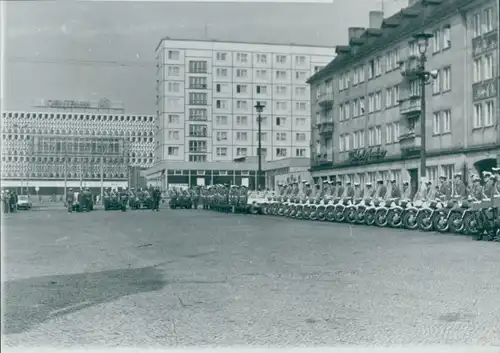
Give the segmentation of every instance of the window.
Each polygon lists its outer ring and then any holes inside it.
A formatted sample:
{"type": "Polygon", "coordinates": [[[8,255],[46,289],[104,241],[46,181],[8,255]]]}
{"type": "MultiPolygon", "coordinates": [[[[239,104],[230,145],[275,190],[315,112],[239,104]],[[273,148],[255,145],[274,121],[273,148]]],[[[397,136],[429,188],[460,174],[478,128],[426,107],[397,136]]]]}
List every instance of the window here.
{"type": "Polygon", "coordinates": [[[345,102],[344,105],[344,120],[348,120],[350,117],[350,106],[349,102],[345,102]]]}
{"type": "Polygon", "coordinates": [[[345,109],[343,104],[340,104],[339,107],[339,121],[343,121],[344,119],[344,114],[345,116],[344,109],[345,109]]]}
{"type": "Polygon", "coordinates": [[[439,74],[437,77],[432,80],[432,94],[437,95],[435,94],[440,94],[441,89],[440,80],[441,76],[439,74]]]}
{"type": "Polygon", "coordinates": [[[192,162],[206,162],[207,160],[207,156],[205,155],[189,155],[189,161],[192,162]]]}
{"type": "Polygon", "coordinates": [[[216,124],[219,125],[227,125],[228,123],[228,117],[226,116],[216,116],[216,124]]]}
{"type": "Polygon", "coordinates": [[[302,127],[306,126],[306,118],[302,118],[298,117],[300,118],[295,118],[295,126],[298,127],[302,127]]]}
{"type": "Polygon", "coordinates": [[[202,137],[206,137],[207,135],[207,125],[194,124],[190,124],[189,127],[189,135],[191,136],[202,137]]]}
{"type": "Polygon", "coordinates": [[[443,165],[441,166],[442,170],[442,174],[443,174],[449,179],[447,180],[452,180],[454,176],[455,172],[455,165],[453,164],[449,164],[451,165],[443,165]]]}
{"type": "Polygon", "coordinates": [[[257,85],[256,88],[256,93],[259,94],[267,94],[267,86],[257,85]]]}
{"type": "Polygon", "coordinates": [[[198,77],[190,76],[189,79],[189,88],[192,89],[206,89],[207,87],[207,78],[205,77],[198,77]]]}
{"type": "Polygon", "coordinates": [[[481,81],[482,79],[482,59],[480,58],[478,58],[473,61],[473,83],[476,83],[481,81]]]}
{"type": "Polygon", "coordinates": [[[339,152],[343,152],[344,150],[344,139],[343,135],[340,135],[339,142],[339,152]]]}
{"type": "Polygon", "coordinates": [[[237,148],[236,152],[237,156],[246,156],[247,154],[247,148],[242,147],[238,147],[240,148],[237,148]]]}
{"type": "Polygon", "coordinates": [[[276,135],[276,140],[279,141],[287,141],[287,133],[283,132],[277,132],[276,135]]]}
{"type": "Polygon", "coordinates": [[[368,79],[370,79],[374,78],[375,74],[375,60],[373,59],[368,62],[368,79]]]}
{"type": "Polygon", "coordinates": [[[301,149],[296,149],[296,157],[306,157],[306,149],[304,148],[299,148],[301,149]]]}
{"type": "Polygon", "coordinates": [[[239,62],[243,63],[247,63],[248,59],[248,54],[246,53],[237,53],[236,57],[236,61],[239,62]]]}
{"type": "Polygon", "coordinates": [[[179,154],[179,147],[168,147],[168,155],[171,156],[178,156],[179,154]]]}
{"type": "Polygon", "coordinates": [[[304,102],[296,102],[296,110],[299,111],[306,111],[307,109],[307,104],[304,102]]]}
{"type": "Polygon", "coordinates": [[[368,112],[370,113],[374,112],[375,108],[374,99],[374,94],[369,94],[368,99],[368,112]]]}
{"type": "Polygon", "coordinates": [[[419,56],[419,53],[418,46],[416,41],[411,41],[409,44],[409,52],[410,56],[419,56]]]}
{"type": "Polygon", "coordinates": [[[179,131],[175,130],[172,130],[168,131],[168,140],[179,140],[179,135],[180,137],[179,131]]]}
{"type": "Polygon", "coordinates": [[[242,78],[246,78],[248,75],[248,70],[246,69],[237,69],[236,72],[236,77],[242,78]]]}
{"type": "Polygon", "coordinates": [[[378,92],[376,92],[374,97],[375,101],[375,110],[377,111],[381,110],[382,100],[382,92],[380,91],[378,92]]]}
{"type": "Polygon", "coordinates": [[[296,133],[296,141],[300,141],[301,142],[306,141],[306,134],[304,133],[296,133]]]}
{"type": "Polygon", "coordinates": [[[446,25],[443,29],[443,49],[447,49],[451,47],[451,27],[450,25],[446,25]]]}
{"type": "Polygon", "coordinates": [[[481,103],[476,103],[478,104],[474,104],[473,111],[473,127],[476,128],[481,127],[483,123],[483,107],[481,103]]]}
{"type": "Polygon", "coordinates": [[[206,105],[207,103],[207,94],[205,93],[200,93],[190,92],[189,95],[189,104],[192,105],[206,105]]]}
{"type": "Polygon", "coordinates": [[[380,76],[382,73],[382,59],[381,57],[377,57],[375,60],[375,76],[380,76]]]}
{"type": "Polygon", "coordinates": [[[189,72],[192,73],[207,73],[207,61],[189,61],[189,72]]]}
{"type": "Polygon", "coordinates": [[[236,92],[239,93],[247,93],[248,87],[247,85],[237,85],[236,88],[236,92]]]}
{"type": "Polygon", "coordinates": [[[386,100],[385,104],[386,108],[388,108],[392,106],[393,100],[393,89],[391,86],[390,88],[386,88],[386,100]]]}
{"type": "Polygon", "coordinates": [[[246,101],[237,100],[236,103],[236,109],[244,110],[248,108],[248,102],[246,101]]]}
{"type": "Polygon", "coordinates": [[[236,140],[239,141],[247,141],[248,137],[248,133],[246,132],[237,132],[236,135],[236,140]]]}
{"type": "Polygon", "coordinates": [[[256,61],[259,63],[263,63],[263,64],[267,63],[267,55],[263,54],[256,54],[256,61]]]}
{"type": "Polygon", "coordinates": [[[306,94],[306,87],[295,87],[295,95],[298,96],[305,96],[306,94]]]}
{"type": "Polygon", "coordinates": [[[487,33],[493,30],[494,28],[494,21],[495,21],[493,17],[493,8],[489,8],[485,9],[483,14],[484,18],[483,25],[482,27],[483,33],[487,33]]]}
{"type": "Polygon", "coordinates": [[[395,106],[399,104],[399,87],[398,85],[393,87],[393,105],[395,105],[395,106]]]}
{"type": "Polygon", "coordinates": [[[284,117],[276,117],[276,126],[284,126],[286,122],[286,118],[284,117]]]}
{"type": "Polygon", "coordinates": [[[227,53],[221,52],[217,52],[216,55],[216,60],[219,61],[226,61],[227,59],[227,53]]]}
{"type": "Polygon", "coordinates": [[[344,146],[346,151],[349,151],[350,149],[350,134],[345,134],[344,137],[344,146]]]}
{"type": "Polygon", "coordinates": [[[489,101],[484,104],[484,125],[487,126],[493,126],[494,122],[495,111],[494,108],[494,103],[493,101],[489,101]]]}
{"type": "Polygon", "coordinates": [[[287,73],[286,71],[278,70],[276,72],[276,79],[286,79],[287,73]]]}
{"type": "Polygon", "coordinates": [[[206,121],[207,119],[207,110],[205,109],[196,109],[190,108],[189,111],[189,119],[191,120],[206,121]]]}
{"type": "Polygon", "coordinates": [[[364,97],[362,97],[359,99],[359,103],[360,115],[364,115],[365,111],[365,101],[364,97]]]}
{"type": "Polygon", "coordinates": [[[493,78],[494,64],[493,58],[493,54],[489,54],[484,57],[483,74],[483,79],[486,80],[491,79],[493,78]]]}
{"type": "Polygon", "coordinates": [[[287,102],[282,101],[278,101],[277,103],[276,101],[276,106],[277,110],[287,110],[288,107],[287,102]]]}
{"type": "Polygon", "coordinates": [[[217,68],[216,71],[216,76],[219,77],[226,77],[228,76],[228,72],[227,68],[217,68]]]}
{"type": "Polygon", "coordinates": [[[435,134],[435,135],[440,133],[440,113],[438,112],[434,112],[433,115],[433,134],[435,134]]]}
{"type": "Polygon", "coordinates": [[[359,136],[358,138],[359,132],[357,131],[356,130],[353,134],[353,149],[358,149],[359,147],[358,143],[359,141],[359,136]]]}
{"type": "Polygon", "coordinates": [[[421,89],[419,80],[414,80],[410,82],[410,96],[413,97],[419,97],[421,94],[421,89]]]}
{"type": "Polygon", "coordinates": [[[228,140],[228,133],[225,131],[217,131],[216,134],[216,140],[219,141],[224,141],[228,140]]]}
{"type": "Polygon", "coordinates": [[[473,38],[477,37],[481,35],[481,20],[480,13],[476,13],[472,18],[472,24],[473,34],[473,38]]]}
{"type": "Polygon", "coordinates": [[[450,91],[451,89],[451,67],[447,67],[443,69],[441,73],[442,89],[443,92],[450,91]]]}
{"type": "Polygon", "coordinates": [[[279,95],[286,95],[287,93],[287,86],[276,86],[276,93],[279,95]]]}
{"type": "Polygon", "coordinates": [[[180,74],[180,68],[177,66],[168,66],[168,76],[179,76],[180,74]]]}
{"type": "Polygon", "coordinates": [[[375,133],[376,145],[381,145],[382,143],[382,130],[381,126],[377,126],[375,129],[375,133]]]}
{"type": "Polygon", "coordinates": [[[266,70],[261,69],[256,71],[256,77],[262,79],[267,79],[268,73],[267,75],[267,70],[266,70]]]}
{"type": "Polygon", "coordinates": [[[228,147],[217,147],[216,150],[216,154],[218,157],[222,157],[227,156],[228,149],[226,148],[228,147]]]}
{"type": "Polygon", "coordinates": [[[180,99],[176,98],[171,98],[167,99],[167,106],[170,108],[179,108],[180,106],[180,99]]]}
{"type": "Polygon", "coordinates": [[[248,117],[246,116],[237,116],[236,123],[238,125],[248,125],[248,117]]]}
{"type": "Polygon", "coordinates": [[[306,57],[304,56],[296,56],[295,59],[296,65],[305,65],[306,61],[306,57]]]}
{"type": "Polygon", "coordinates": [[[393,142],[393,125],[391,124],[387,124],[386,127],[386,143],[389,144],[393,142]]]}
{"type": "MultiPolygon", "coordinates": [[[[260,136],[262,142],[263,141],[267,141],[268,133],[266,132],[262,132],[260,136]]],[[[256,137],[257,142],[259,138],[259,134],[257,132],[256,137]]]]}
{"type": "Polygon", "coordinates": [[[363,83],[365,79],[365,70],[364,66],[360,66],[362,67],[359,67],[358,72],[358,77],[359,83],[363,83]]]}
{"type": "Polygon", "coordinates": [[[397,142],[399,141],[400,129],[399,123],[397,122],[392,125],[394,125],[393,129],[394,135],[394,141],[397,142]]]}
{"type": "Polygon", "coordinates": [[[216,100],[216,108],[221,109],[227,109],[228,107],[228,101],[226,100],[216,100]]]}
{"type": "Polygon", "coordinates": [[[441,31],[437,30],[433,32],[432,42],[433,46],[433,53],[436,53],[440,51],[441,49],[440,32],[441,31]]]}
{"type": "Polygon", "coordinates": [[[180,54],[180,52],[175,50],[169,50],[168,53],[168,58],[171,60],[179,60],[180,54]]]}
{"type": "Polygon", "coordinates": [[[287,57],[284,55],[277,55],[276,58],[276,62],[281,64],[285,64],[287,60],[287,57]]]}
{"type": "Polygon", "coordinates": [[[359,137],[358,135],[359,140],[358,142],[359,148],[364,148],[365,142],[365,132],[364,130],[360,130],[359,133],[359,137]]]}
{"type": "Polygon", "coordinates": [[[359,99],[355,99],[352,104],[352,112],[353,118],[358,117],[360,115],[359,112],[359,99]]]}
{"type": "Polygon", "coordinates": [[[451,110],[444,110],[442,113],[442,129],[443,133],[450,133],[451,131],[451,110]]]}
{"type": "Polygon", "coordinates": [[[180,122],[180,116],[178,115],[168,115],[168,123],[171,124],[179,124],[180,122]]]}
{"type": "Polygon", "coordinates": [[[305,71],[296,71],[296,80],[300,81],[304,83],[305,83],[308,73],[305,71]]]}
{"type": "Polygon", "coordinates": [[[432,166],[434,167],[427,167],[426,170],[427,168],[426,174],[428,178],[433,184],[433,185],[437,185],[438,175],[438,167],[436,166],[432,166]]]}
{"type": "Polygon", "coordinates": [[[277,157],[286,157],[287,155],[287,149],[285,148],[278,148],[277,147],[276,152],[277,157]]]}

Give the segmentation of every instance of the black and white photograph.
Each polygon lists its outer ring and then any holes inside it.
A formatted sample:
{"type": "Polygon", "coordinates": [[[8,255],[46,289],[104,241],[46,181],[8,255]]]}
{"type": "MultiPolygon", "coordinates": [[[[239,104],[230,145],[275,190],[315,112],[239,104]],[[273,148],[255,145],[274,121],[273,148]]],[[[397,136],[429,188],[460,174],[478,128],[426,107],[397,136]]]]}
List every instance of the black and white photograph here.
{"type": "Polygon", "coordinates": [[[2,308],[2,347],[8,351],[28,349],[191,348],[289,348],[374,349],[439,347],[453,353],[500,347],[500,91],[499,0],[182,0],[148,1],[0,0],[0,69],[2,308]]]}

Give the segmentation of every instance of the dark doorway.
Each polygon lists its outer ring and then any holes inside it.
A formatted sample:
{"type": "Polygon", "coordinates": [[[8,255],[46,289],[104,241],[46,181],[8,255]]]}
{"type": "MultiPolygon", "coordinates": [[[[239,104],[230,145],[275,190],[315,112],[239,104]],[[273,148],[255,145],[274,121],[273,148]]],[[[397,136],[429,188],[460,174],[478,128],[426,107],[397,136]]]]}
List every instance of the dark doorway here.
{"type": "Polygon", "coordinates": [[[474,167],[481,178],[482,179],[483,178],[483,174],[481,174],[485,171],[491,171],[491,169],[496,167],[497,165],[497,160],[494,158],[488,158],[476,162],[475,164],[474,162],[474,167]]]}
{"type": "Polygon", "coordinates": [[[408,171],[410,178],[411,197],[413,200],[414,195],[417,193],[419,186],[418,169],[416,168],[412,169],[408,169],[408,171]]]}

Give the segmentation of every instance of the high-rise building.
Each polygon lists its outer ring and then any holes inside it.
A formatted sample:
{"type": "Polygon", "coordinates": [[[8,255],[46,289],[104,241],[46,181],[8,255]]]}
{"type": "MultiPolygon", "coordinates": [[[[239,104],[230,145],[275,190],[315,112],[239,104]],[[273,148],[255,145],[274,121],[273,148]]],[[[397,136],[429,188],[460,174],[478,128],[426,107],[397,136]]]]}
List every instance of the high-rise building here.
{"type": "Polygon", "coordinates": [[[254,159],[258,154],[258,129],[257,114],[254,107],[258,101],[265,105],[261,122],[262,159],[268,161],[295,158],[310,158],[310,93],[306,80],[334,57],[334,48],[290,44],[282,45],[259,43],[245,43],[210,41],[176,40],[164,38],[156,48],[158,65],[157,82],[157,123],[154,171],[169,170],[173,176],[175,170],[206,171],[207,183],[211,180],[208,176],[209,170],[223,170],[233,173],[235,169],[255,169],[234,164],[234,159],[254,159]]]}
{"type": "Polygon", "coordinates": [[[421,116],[425,117],[426,176],[435,184],[442,173],[450,178],[458,171],[465,177],[497,165],[500,136],[498,125],[499,113],[499,45],[498,0],[428,0],[415,2],[385,20],[380,12],[370,12],[370,28],[349,28],[349,45],[337,47],[338,56],[322,70],[311,77],[313,145],[311,173],[313,177],[364,182],[390,178],[410,180],[415,191],[420,180],[421,116]],[[420,62],[419,45],[413,35],[418,33],[431,34],[426,53],[426,69],[433,74],[426,87],[425,108],[421,105],[420,77],[414,74],[420,62]]]}

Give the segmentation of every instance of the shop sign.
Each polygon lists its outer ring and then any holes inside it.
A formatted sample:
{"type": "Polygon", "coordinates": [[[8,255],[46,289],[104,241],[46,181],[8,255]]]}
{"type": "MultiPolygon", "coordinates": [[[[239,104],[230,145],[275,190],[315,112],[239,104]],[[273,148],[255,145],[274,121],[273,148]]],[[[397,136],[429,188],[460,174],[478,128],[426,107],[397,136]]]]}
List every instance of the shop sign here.
{"type": "Polygon", "coordinates": [[[473,99],[474,101],[486,99],[494,97],[498,96],[497,95],[497,80],[494,80],[496,79],[488,81],[474,84],[472,88],[473,94],[473,99]]]}
{"type": "Polygon", "coordinates": [[[387,153],[387,150],[382,150],[380,147],[376,149],[371,148],[354,150],[349,152],[348,156],[350,162],[355,163],[360,163],[371,162],[383,159],[387,153]]]}
{"type": "Polygon", "coordinates": [[[51,108],[72,109],[86,109],[92,107],[89,101],[64,100],[47,100],[46,105],[46,107],[51,108]]]}

